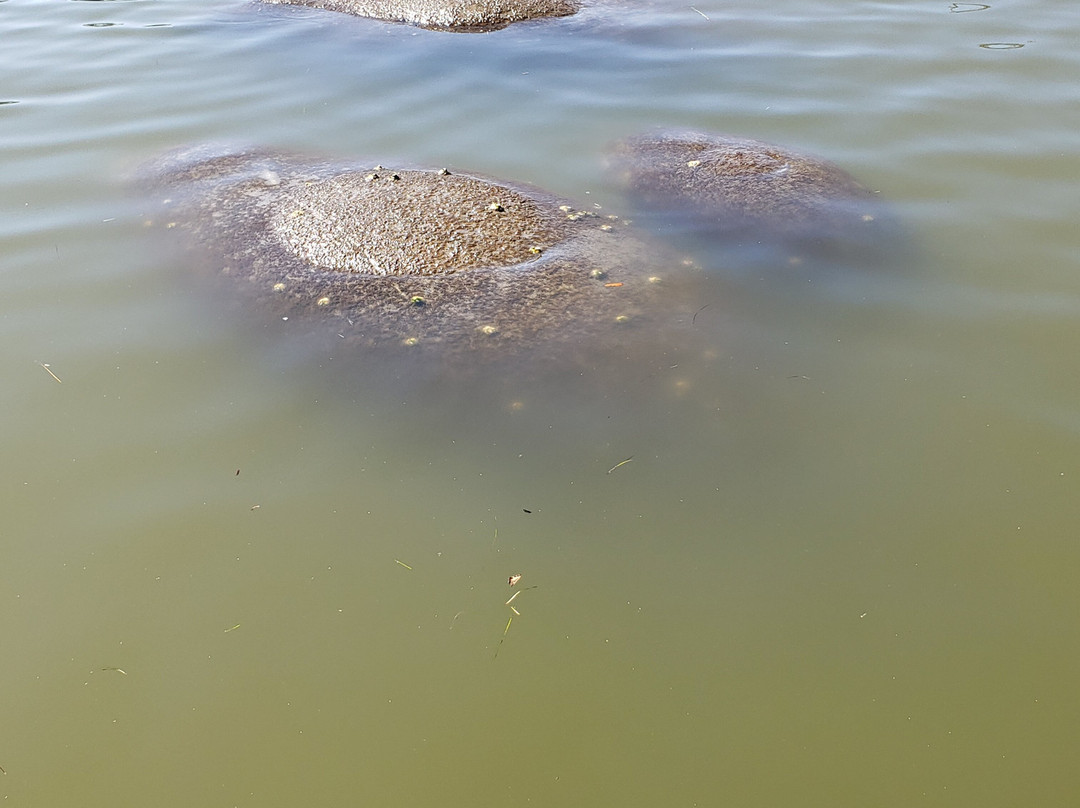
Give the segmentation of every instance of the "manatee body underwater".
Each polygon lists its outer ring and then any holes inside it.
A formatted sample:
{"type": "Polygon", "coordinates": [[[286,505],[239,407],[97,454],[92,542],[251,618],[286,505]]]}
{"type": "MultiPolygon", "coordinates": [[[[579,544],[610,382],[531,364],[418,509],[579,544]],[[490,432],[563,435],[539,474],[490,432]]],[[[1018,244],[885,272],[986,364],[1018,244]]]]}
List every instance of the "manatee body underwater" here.
{"type": "Polygon", "coordinates": [[[261,0],[266,3],[305,6],[392,22],[406,23],[429,29],[456,32],[482,32],[500,29],[514,23],[553,17],[568,16],[578,12],[580,5],[576,0],[261,0]]]}
{"type": "Polygon", "coordinates": [[[237,296],[242,307],[329,326],[344,346],[440,356],[496,357],[552,346],[618,345],[631,333],[647,334],[664,319],[678,319],[689,306],[678,302],[679,279],[693,275],[670,249],[660,247],[619,218],[584,209],[537,188],[453,170],[336,163],[258,150],[218,153],[195,149],[172,154],[150,168],[150,185],[163,206],[157,219],[199,265],[226,283],[223,293],[237,296]]]}
{"type": "Polygon", "coordinates": [[[715,339],[695,329],[694,312],[723,296],[723,289],[686,257],[699,239],[739,245],[736,250],[711,251],[734,263],[745,260],[743,244],[778,273],[793,265],[811,272],[853,245],[884,251],[878,198],[836,165],[758,141],[680,132],[645,135],[623,141],[614,150],[615,165],[632,207],[646,223],[673,222],[664,240],[618,216],[604,215],[534,187],[456,170],[337,162],[256,149],[227,151],[200,147],[176,152],[150,166],[148,183],[164,205],[159,218],[199,265],[227,284],[223,291],[243,308],[306,323],[334,334],[345,349],[465,360],[465,364],[511,358],[527,352],[571,365],[570,357],[602,351],[653,356],[713,350],[715,339]]]}
{"type": "Polygon", "coordinates": [[[609,160],[617,182],[627,195],[633,214],[644,224],[681,242],[704,242],[708,248],[727,248],[723,254],[732,262],[820,266],[828,262],[876,263],[892,248],[897,234],[895,221],[875,194],[838,166],[818,158],[762,141],[675,129],[631,137],[616,144],[609,160]]]}

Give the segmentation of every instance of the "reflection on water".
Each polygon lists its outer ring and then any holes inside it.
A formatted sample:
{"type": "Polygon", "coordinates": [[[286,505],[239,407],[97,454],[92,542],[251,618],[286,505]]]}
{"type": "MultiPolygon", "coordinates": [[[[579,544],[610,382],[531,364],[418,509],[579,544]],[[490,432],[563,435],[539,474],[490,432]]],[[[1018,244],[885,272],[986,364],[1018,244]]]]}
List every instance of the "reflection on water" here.
{"type": "Polygon", "coordinates": [[[0,791],[11,804],[585,804],[1066,804],[1075,792],[1077,614],[1078,401],[1075,194],[1077,139],[1075,4],[949,5],[705,3],[591,7],[575,18],[465,38],[300,9],[173,0],[105,3],[14,0],[0,4],[4,36],[0,200],[2,492],[0,791]],[[444,165],[538,185],[609,214],[629,207],[601,164],[611,142],[669,125],[758,138],[826,157],[881,194],[902,224],[903,251],[871,271],[773,272],[672,232],[674,246],[702,267],[664,318],[600,346],[530,353],[481,367],[358,353],[305,337],[304,323],[245,312],[194,279],[183,259],[160,251],[144,226],[153,211],[121,181],[147,160],[186,143],[244,143],[359,160],[444,165]]]}

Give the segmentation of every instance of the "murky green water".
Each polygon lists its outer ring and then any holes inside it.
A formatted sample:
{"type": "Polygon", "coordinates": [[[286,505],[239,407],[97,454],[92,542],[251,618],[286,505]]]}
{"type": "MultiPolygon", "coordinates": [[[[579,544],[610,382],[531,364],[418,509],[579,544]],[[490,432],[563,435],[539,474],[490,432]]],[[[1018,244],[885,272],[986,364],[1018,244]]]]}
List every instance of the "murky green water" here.
{"type": "Polygon", "coordinates": [[[1048,0],[976,4],[856,2],[654,2],[480,36],[448,35],[295,9],[194,0],[0,1],[0,413],[0,768],[0,793],[9,806],[622,805],[1016,806],[1068,804],[1077,794],[1080,522],[1080,288],[1076,180],[1080,173],[1080,6],[1048,0]],[[531,183],[614,212],[624,203],[600,167],[607,142],[656,125],[690,126],[784,143],[834,159],[891,201],[912,250],[899,266],[804,280],[713,270],[683,345],[679,330],[629,335],[623,353],[553,375],[524,365],[434,376],[298,349],[288,323],[234,317],[144,234],[149,205],[124,184],[138,166],[171,147],[196,142],[249,143],[339,156],[459,167],[531,183]]]}

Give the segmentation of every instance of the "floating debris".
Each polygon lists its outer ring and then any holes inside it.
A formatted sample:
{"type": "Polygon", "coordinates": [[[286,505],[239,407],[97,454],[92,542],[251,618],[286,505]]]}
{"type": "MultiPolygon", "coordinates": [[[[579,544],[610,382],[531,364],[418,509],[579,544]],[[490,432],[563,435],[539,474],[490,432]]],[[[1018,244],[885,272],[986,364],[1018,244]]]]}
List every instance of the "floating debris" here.
{"type": "Polygon", "coordinates": [[[37,362],[38,365],[44,369],[45,369],[48,374],[59,383],[62,383],[62,380],[50,369],[50,365],[47,363],[37,362]]]}
{"type": "Polygon", "coordinates": [[[512,621],[514,615],[511,615],[507,623],[502,636],[496,648],[493,658],[497,658],[500,649],[505,639],[512,621]]]}

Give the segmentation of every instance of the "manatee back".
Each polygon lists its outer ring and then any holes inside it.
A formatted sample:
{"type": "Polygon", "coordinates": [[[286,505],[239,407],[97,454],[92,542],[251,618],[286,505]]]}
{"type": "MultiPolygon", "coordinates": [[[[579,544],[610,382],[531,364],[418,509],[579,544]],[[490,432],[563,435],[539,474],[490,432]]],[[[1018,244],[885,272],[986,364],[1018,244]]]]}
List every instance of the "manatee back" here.
{"type": "Polygon", "coordinates": [[[736,251],[749,260],[762,259],[798,265],[806,261],[863,258],[882,250],[894,235],[894,223],[877,196],[841,168],[826,161],[760,141],[676,130],[626,139],[615,146],[612,159],[618,182],[628,195],[636,217],[680,243],[698,241],[736,251]]]}

